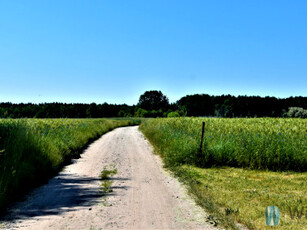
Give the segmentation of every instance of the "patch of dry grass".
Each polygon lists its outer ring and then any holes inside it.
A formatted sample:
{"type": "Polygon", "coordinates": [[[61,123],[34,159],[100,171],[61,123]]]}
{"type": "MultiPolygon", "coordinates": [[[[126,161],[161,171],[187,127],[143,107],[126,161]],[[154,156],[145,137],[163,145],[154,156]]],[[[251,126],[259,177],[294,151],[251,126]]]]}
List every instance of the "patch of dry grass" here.
{"type": "Polygon", "coordinates": [[[185,174],[190,176],[190,179],[195,181],[193,188],[197,193],[201,193],[202,199],[212,202],[218,207],[219,211],[235,221],[243,224],[251,229],[263,229],[266,227],[264,214],[266,206],[278,206],[280,210],[280,223],[276,229],[286,230],[299,229],[306,229],[307,223],[307,173],[283,172],[275,172],[255,170],[248,170],[228,167],[204,169],[191,166],[181,166],[181,175],[185,174]],[[293,212],[296,207],[300,213],[304,208],[302,218],[297,218],[297,212],[293,220],[289,209],[293,212]]]}

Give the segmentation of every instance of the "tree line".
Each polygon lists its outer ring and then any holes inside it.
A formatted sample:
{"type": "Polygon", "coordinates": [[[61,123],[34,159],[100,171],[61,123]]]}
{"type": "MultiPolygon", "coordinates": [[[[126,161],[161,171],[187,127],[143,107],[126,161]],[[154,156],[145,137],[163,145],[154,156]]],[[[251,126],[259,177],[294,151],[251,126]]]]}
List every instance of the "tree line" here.
{"type": "Polygon", "coordinates": [[[93,103],[89,104],[73,103],[43,103],[39,104],[27,103],[21,103],[17,104],[11,103],[0,103],[0,118],[89,118],[112,117],[166,117],[189,116],[230,117],[307,117],[307,97],[293,97],[285,98],[250,96],[235,96],[229,95],[213,96],[206,94],[202,94],[188,95],[183,97],[175,103],[170,103],[167,97],[160,91],[154,90],[152,91],[147,91],[140,96],[138,104],[132,105],[120,104],[122,105],[104,103],[100,104],[93,103]]]}
{"type": "Polygon", "coordinates": [[[296,97],[282,98],[282,99],[274,97],[246,96],[234,96],[230,95],[212,96],[205,94],[197,94],[193,95],[189,95],[182,98],[176,103],[179,108],[185,111],[187,116],[205,116],[228,117],[292,117],[296,117],[296,110],[299,110],[298,114],[302,114],[307,117],[307,97],[296,97]]]}

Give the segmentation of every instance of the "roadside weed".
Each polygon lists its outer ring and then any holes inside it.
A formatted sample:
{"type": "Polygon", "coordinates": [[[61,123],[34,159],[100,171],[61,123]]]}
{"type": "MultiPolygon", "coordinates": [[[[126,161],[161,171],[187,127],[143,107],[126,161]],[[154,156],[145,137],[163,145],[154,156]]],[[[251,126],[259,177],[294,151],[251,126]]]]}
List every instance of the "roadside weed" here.
{"type": "Polygon", "coordinates": [[[108,166],[104,166],[104,167],[100,174],[100,178],[101,180],[105,180],[110,178],[110,176],[113,176],[117,174],[117,168],[116,170],[115,165],[111,165],[110,168],[108,166]]]}
{"type": "Polygon", "coordinates": [[[109,166],[111,167],[105,166],[104,167],[100,174],[100,179],[102,182],[101,186],[100,191],[102,195],[105,195],[109,193],[113,192],[112,185],[114,181],[109,178],[117,174],[117,170],[113,164],[109,166]]]}

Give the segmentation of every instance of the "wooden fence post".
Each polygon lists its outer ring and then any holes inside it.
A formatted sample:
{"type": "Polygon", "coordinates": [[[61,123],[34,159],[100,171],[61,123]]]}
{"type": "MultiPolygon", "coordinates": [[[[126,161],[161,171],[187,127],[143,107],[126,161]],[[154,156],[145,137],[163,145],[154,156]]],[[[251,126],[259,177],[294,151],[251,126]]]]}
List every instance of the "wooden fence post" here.
{"type": "Polygon", "coordinates": [[[201,137],[200,150],[200,154],[202,151],[203,139],[205,126],[205,122],[202,122],[202,132],[201,137]]]}

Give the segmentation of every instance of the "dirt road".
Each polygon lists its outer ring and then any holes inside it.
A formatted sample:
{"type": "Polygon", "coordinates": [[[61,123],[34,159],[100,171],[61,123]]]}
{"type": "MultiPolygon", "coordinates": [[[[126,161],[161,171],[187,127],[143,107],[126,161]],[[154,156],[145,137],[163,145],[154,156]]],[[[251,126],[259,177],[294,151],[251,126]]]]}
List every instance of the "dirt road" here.
{"type": "Polygon", "coordinates": [[[51,179],[48,184],[36,189],[22,202],[18,203],[12,207],[2,223],[3,229],[137,229],[216,229],[206,222],[207,214],[188,197],[183,186],[163,169],[160,158],[152,153],[152,149],[142,134],[138,131],[138,127],[123,127],[106,134],[90,145],[80,158],[66,168],[57,176],[51,179]],[[111,178],[113,182],[112,187],[113,191],[103,196],[99,191],[102,182],[98,179],[103,167],[112,165],[113,163],[119,172],[111,178]]]}

